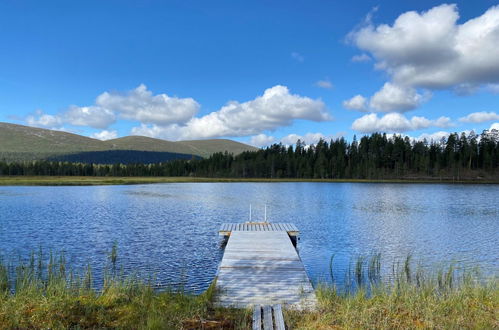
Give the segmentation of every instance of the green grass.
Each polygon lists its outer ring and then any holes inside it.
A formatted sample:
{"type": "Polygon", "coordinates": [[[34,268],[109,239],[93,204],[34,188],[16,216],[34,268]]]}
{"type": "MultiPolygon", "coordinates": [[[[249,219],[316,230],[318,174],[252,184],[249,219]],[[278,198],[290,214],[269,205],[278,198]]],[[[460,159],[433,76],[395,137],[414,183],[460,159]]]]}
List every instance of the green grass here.
{"type": "Polygon", "coordinates": [[[468,181],[438,180],[373,180],[351,179],[280,179],[258,178],[213,178],[191,177],[105,177],[83,176],[0,176],[0,186],[30,185],[51,186],[91,185],[119,185],[142,184],[167,183],[209,182],[321,182],[340,183],[344,182],[363,183],[445,183],[468,184],[474,184],[478,183],[485,184],[498,184],[499,182],[495,181],[476,181],[472,180],[468,181]]]}
{"type": "Polygon", "coordinates": [[[379,287],[370,293],[362,289],[353,294],[343,294],[331,287],[322,287],[317,290],[319,302],[319,307],[317,311],[307,312],[287,311],[285,317],[289,326],[296,329],[412,329],[416,328],[425,329],[491,329],[499,327],[499,293],[496,281],[484,284],[466,283],[456,288],[443,291],[437,289],[437,284],[431,284],[421,287],[411,284],[405,284],[397,287],[379,287]]]}
{"type": "MultiPolygon", "coordinates": [[[[64,256],[44,258],[34,253],[28,262],[11,267],[0,261],[0,329],[24,329],[35,328],[66,329],[70,328],[89,329],[115,328],[124,329],[251,329],[251,310],[221,308],[213,306],[214,285],[201,295],[191,295],[181,291],[156,292],[150,284],[133,276],[127,277],[117,275],[114,267],[110,267],[101,290],[93,289],[91,269],[78,276],[68,270],[64,256]]],[[[312,311],[285,310],[285,321],[290,329],[491,329],[499,327],[499,291],[497,278],[483,279],[477,271],[460,271],[453,266],[433,272],[425,272],[420,269],[412,270],[410,258],[394,268],[394,279],[390,282],[382,282],[380,276],[380,259],[378,254],[370,258],[359,258],[347,276],[355,286],[355,290],[339,290],[333,285],[320,285],[317,291],[319,304],[317,309],[312,311]]],[[[116,262],[117,252],[114,245],[109,256],[110,266],[116,262]]]]}
{"type": "MultiPolygon", "coordinates": [[[[51,255],[46,263],[41,253],[32,256],[28,262],[10,268],[4,263],[0,263],[0,329],[67,329],[71,328],[92,329],[117,328],[126,329],[172,329],[225,328],[245,329],[250,326],[251,316],[249,310],[217,308],[212,303],[215,287],[214,283],[203,294],[194,295],[179,291],[168,290],[160,292],[155,291],[151,284],[134,276],[126,277],[119,275],[110,267],[105,277],[102,289],[96,290],[93,286],[92,273],[89,267],[80,277],[67,269],[64,256],[55,258],[51,255]]],[[[114,246],[109,257],[112,265],[116,260],[116,249],[114,246]]]]}
{"type": "Polygon", "coordinates": [[[497,277],[484,278],[478,270],[470,270],[460,269],[453,265],[431,271],[425,271],[420,267],[413,269],[413,263],[409,255],[402,263],[398,263],[393,266],[391,281],[382,281],[381,272],[381,259],[379,254],[375,254],[369,258],[360,257],[354,262],[345,276],[346,288],[342,290],[331,284],[320,284],[316,291],[319,303],[318,309],[314,311],[287,311],[285,317],[289,326],[295,329],[488,329],[499,328],[499,282],[497,277]]]}

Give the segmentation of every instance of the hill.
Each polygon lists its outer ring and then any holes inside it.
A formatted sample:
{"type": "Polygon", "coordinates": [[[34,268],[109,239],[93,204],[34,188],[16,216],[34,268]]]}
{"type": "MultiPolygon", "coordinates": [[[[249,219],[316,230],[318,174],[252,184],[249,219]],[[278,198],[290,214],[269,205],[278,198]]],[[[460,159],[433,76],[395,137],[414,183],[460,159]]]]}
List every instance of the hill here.
{"type": "Polygon", "coordinates": [[[176,142],[158,139],[142,136],[129,136],[106,141],[110,149],[129,150],[134,150],[162,152],[184,153],[203,157],[207,157],[216,152],[228,152],[236,155],[249,150],[257,150],[257,148],[238,142],[226,139],[197,140],[181,141],[176,141],[176,142]]]}
{"type": "Polygon", "coordinates": [[[104,141],[91,138],[71,133],[0,122],[0,158],[8,161],[44,159],[63,160],[76,160],[90,162],[97,159],[107,163],[123,160],[124,163],[129,163],[130,159],[134,161],[141,160],[145,163],[158,162],[158,159],[170,160],[175,159],[189,159],[193,156],[206,157],[216,152],[227,152],[237,154],[247,150],[257,150],[254,147],[234,141],[222,139],[185,141],[179,141],[175,142],[141,136],[130,136],[104,141]]]}

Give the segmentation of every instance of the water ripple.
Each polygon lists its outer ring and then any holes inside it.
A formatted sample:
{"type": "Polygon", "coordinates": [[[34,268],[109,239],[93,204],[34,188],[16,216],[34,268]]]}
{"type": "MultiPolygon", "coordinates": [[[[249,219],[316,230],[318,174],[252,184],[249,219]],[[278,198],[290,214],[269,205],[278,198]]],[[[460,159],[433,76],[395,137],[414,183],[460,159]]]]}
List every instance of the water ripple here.
{"type": "Polygon", "coordinates": [[[393,184],[319,183],[181,183],[130,186],[61,187],[3,187],[0,191],[0,254],[17,261],[18,255],[26,259],[31,252],[42,247],[44,251],[65,252],[66,258],[73,268],[82,271],[87,264],[91,264],[98,284],[108,263],[109,252],[114,242],[118,242],[118,265],[127,274],[137,273],[144,278],[153,278],[158,287],[172,286],[194,292],[201,292],[207,288],[214,277],[223,252],[217,232],[223,222],[242,222],[247,220],[249,204],[253,205],[253,220],[263,219],[265,203],[269,221],[295,223],[302,232],[298,249],[310,277],[315,281],[329,278],[329,258],[334,254],[334,274],[336,279],[343,279],[354,257],[380,252],[385,266],[390,266],[410,254],[426,267],[457,261],[468,267],[479,266],[487,272],[495,273],[499,272],[499,185],[393,184]]]}

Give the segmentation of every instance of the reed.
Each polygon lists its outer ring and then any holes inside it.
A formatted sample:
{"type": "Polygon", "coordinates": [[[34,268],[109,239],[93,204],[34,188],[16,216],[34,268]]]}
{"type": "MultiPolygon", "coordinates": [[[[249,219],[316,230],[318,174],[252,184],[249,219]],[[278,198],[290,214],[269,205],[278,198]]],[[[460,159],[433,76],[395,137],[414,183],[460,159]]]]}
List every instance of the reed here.
{"type": "Polygon", "coordinates": [[[250,326],[251,316],[249,311],[243,310],[217,308],[211,303],[215,290],[215,285],[210,286],[202,295],[191,295],[182,290],[178,291],[171,288],[158,292],[153,286],[151,281],[147,282],[135,275],[125,276],[121,273],[116,272],[117,246],[113,245],[102,285],[98,290],[94,287],[92,271],[89,265],[80,275],[68,268],[64,254],[45,256],[41,250],[32,254],[27,262],[20,261],[13,265],[0,260],[0,329],[48,328],[53,329],[83,328],[166,329],[193,329],[211,326],[215,328],[237,328],[244,329],[250,326]]]}
{"type": "MultiPolygon", "coordinates": [[[[0,329],[48,328],[55,329],[80,328],[164,329],[251,329],[251,310],[241,310],[215,307],[212,302],[215,292],[215,281],[203,294],[195,295],[170,288],[160,292],[155,289],[151,281],[145,281],[136,275],[125,276],[116,270],[119,258],[117,246],[113,245],[110,251],[103,283],[99,289],[94,288],[92,270],[88,266],[80,275],[67,266],[64,254],[44,254],[42,250],[32,253],[27,261],[9,264],[0,258],[0,329]]],[[[299,329],[355,329],[360,328],[393,329],[424,328],[481,328],[486,329],[499,328],[499,290],[497,277],[485,278],[477,269],[465,270],[453,265],[429,271],[415,265],[411,255],[392,266],[392,272],[385,275],[380,253],[367,257],[359,257],[353,261],[345,277],[351,284],[344,289],[339,289],[338,283],[322,283],[317,287],[318,309],[311,311],[285,310],[285,318],[288,328],[299,329]]],[[[330,271],[333,275],[334,257],[330,257],[330,271]]]]}
{"type": "Polygon", "coordinates": [[[499,327],[499,282],[497,277],[485,277],[476,269],[467,270],[458,268],[453,264],[431,270],[425,270],[420,266],[415,267],[411,255],[407,256],[402,262],[396,263],[392,266],[392,273],[386,278],[382,278],[382,263],[380,254],[373,254],[370,258],[358,256],[345,275],[346,282],[343,290],[335,283],[321,283],[316,290],[319,302],[319,310],[306,312],[286,311],[288,326],[294,329],[328,329],[332,328],[347,329],[351,328],[394,329],[430,328],[473,329],[479,328],[490,329],[499,327]]]}

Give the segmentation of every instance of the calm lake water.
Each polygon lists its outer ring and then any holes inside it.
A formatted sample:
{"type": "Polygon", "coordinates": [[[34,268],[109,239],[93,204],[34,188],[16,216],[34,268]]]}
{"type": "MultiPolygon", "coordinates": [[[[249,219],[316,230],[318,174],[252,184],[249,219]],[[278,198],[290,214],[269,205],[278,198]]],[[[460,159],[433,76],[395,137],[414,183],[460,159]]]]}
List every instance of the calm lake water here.
{"type": "Polygon", "coordinates": [[[249,205],[253,206],[253,220],[262,219],[266,203],[269,222],[291,222],[297,225],[301,232],[298,251],[313,282],[329,279],[329,258],[334,254],[334,275],[341,281],[350,263],[360,255],[366,256],[379,251],[386,271],[409,254],[424,267],[440,266],[455,262],[466,267],[478,266],[486,273],[497,274],[499,270],[499,185],[395,184],[338,183],[179,183],[125,186],[31,187],[0,187],[0,255],[13,262],[19,258],[27,258],[31,252],[42,247],[44,251],[65,252],[68,263],[77,270],[90,263],[98,283],[114,241],[118,242],[118,262],[126,273],[138,272],[145,276],[154,274],[160,285],[183,285],[188,291],[199,292],[207,288],[215,275],[223,250],[217,231],[223,222],[247,222],[249,205]]]}

